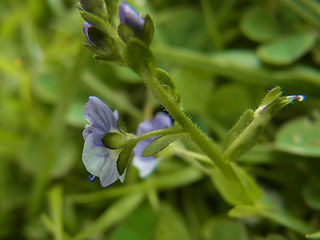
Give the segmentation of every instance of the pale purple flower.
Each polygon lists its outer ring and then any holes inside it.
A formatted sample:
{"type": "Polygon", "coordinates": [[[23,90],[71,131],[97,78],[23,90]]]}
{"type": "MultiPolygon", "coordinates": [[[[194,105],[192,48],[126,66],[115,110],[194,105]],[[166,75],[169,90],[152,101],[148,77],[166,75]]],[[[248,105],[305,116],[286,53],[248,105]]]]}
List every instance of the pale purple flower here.
{"type": "MultiPolygon", "coordinates": [[[[140,177],[145,177],[151,173],[156,166],[160,160],[161,159],[157,159],[152,156],[146,157],[142,157],[141,154],[145,147],[151,143],[156,137],[151,137],[146,139],[139,142],[133,150],[134,154],[133,163],[134,166],[138,168],[140,175],[140,177]]],[[[167,114],[160,112],[156,114],[156,115],[153,119],[147,120],[139,124],[137,132],[138,136],[139,135],[149,132],[161,129],[172,127],[172,120],[167,114]]]]}
{"type": "Polygon", "coordinates": [[[125,24],[130,27],[133,31],[136,31],[141,32],[144,26],[144,19],[140,17],[138,13],[129,5],[124,1],[123,0],[120,4],[119,9],[119,14],[120,22],[125,24]]]}
{"type": "Polygon", "coordinates": [[[89,97],[89,101],[84,108],[83,115],[86,120],[90,122],[90,124],[86,126],[83,132],[83,137],[85,141],[82,156],[82,160],[88,172],[92,174],[88,179],[90,182],[94,181],[95,177],[99,177],[101,186],[105,187],[113,183],[118,179],[123,180],[124,175],[120,176],[117,169],[117,161],[119,152],[106,148],[102,142],[102,138],[105,133],[112,131],[117,131],[117,121],[118,115],[116,111],[113,113],[108,106],[96,97],[89,97]]]}
{"type": "Polygon", "coordinates": [[[89,33],[89,29],[93,27],[91,24],[86,21],[84,22],[83,23],[83,31],[87,40],[89,44],[93,45],[94,44],[90,37],[89,33]]]}

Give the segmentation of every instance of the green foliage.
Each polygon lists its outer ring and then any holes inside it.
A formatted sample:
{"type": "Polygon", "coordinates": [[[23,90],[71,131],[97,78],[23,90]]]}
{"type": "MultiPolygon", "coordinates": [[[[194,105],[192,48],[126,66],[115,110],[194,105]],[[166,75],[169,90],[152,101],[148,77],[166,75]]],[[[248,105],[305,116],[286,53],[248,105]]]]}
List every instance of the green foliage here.
{"type": "Polygon", "coordinates": [[[261,196],[261,192],[259,188],[251,176],[247,174],[244,170],[233,163],[227,163],[221,169],[215,168],[212,169],[212,173],[211,178],[219,192],[228,203],[232,205],[254,205],[260,200],[261,196]]]}
{"type": "Polygon", "coordinates": [[[131,155],[131,153],[134,147],[134,145],[129,144],[124,147],[119,156],[117,162],[117,168],[120,175],[121,175],[126,172],[125,171],[129,163],[129,159],[131,155]]]}
{"type": "Polygon", "coordinates": [[[206,225],[205,230],[206,236],[205,240],[213,240],[217,239],[222,240],[227,240],[231,239],[236,240],[248,240],[248,236],[245,228],[244,225],[239,222],[234,221],[225,219],[211,219],[206,225]]]}
{"type": "Polygon", "coordinates": [[[126,29],[119,29],[118,0],[98,1],[84,1],[86,12],[76,9],[76,1],[50,0],[17,1],[1,0],[0,5],[0,84],[0,239],[154,239],[158,240],[181,239],[193,240],[256,239],[274,240],[307,238],[320,240],[317,224],[319,220],[319,143],[320,129],[318,111],[320,104],[319,37],[320,25],[319,2],[315,0],[227,1],[202,0],[198,2],[183,0],[128,1],[145,19],[145,27],[140,36],[135,36],[126,29]],[[98,96],[114,110],[118,110],[130,133],[136,132],[138,124],[163,108],[150,96],[140,76],[147,72],[153,74],[163,90],[173,96],[173,102],[183,109],[196,124],[220,146],[222,152],[231,149],[224,157],[240,162],[223,162],[218,168],[211,159],[188,138],[180,138],[179,134],[159,138],[150,146],[152,155],[175,140],[176,144],[170,146],[170,151],[158,152],[162,159],[153,173],[145,179],[139,179],[137,171],[130,163],[130,156],[133,146],[123,148],[118,163],[119,172],[127,174],[125,182],[115,184],[105,189],[100,187],[98,181],[87,183],[88,174],[80,161],[83,144],[82,130],[87,123],[81,115],[88,96],[98,96]],[[103,33],[102,48],[88,44],[83,32],[81,15],[97,29],[103,33]],[[263,132],[242,135],[258,115],[263,124],[263,132]],[[307,97],[303,103],[292,104],[278,113],[279,109],[290,103],[290,99],[280,96],[283,90],[283,95],[302,94],[307,97]],[[106,60],[121,63],[121,67],[111,64],[98,64],[106,60]],[[96,55],[97,62],[83,45],[83,41],[96,55]],[[282,87],[269,92],[261,102],[261,98],[274,86],[282,87]]]}
{"type": "Polygon", "coordinates": [[[152,209],[149,205],[142,205],[126,218],[122,225],[117,228],[111,238],[111,240],[125,240],[129,239],[136,240],[145,240],[154,239],[155,233],[155,227],[157,223],[159,217],[152,209]]]}
{"type": "Polygon", "coordinates": [[[127,44],[124,55],[128,66],[138,74],[141,75],[145,74],[153,68],[156,67],[156,61],[154,57],[149,49],[144,43],[139,40],[135,39],[131,39],[127,44]]]}
{"type": "Polygon", "coordinates": [[[241,22],[241,31],[249,38],[254,41],[261,42],[267,41],[273,39],[281,34],[281,30],[275,16],[270,13],[267,9],[260,6],[255,6],[247,10],[241,22]]]}
{"type": "Polygon", "coordinates": [[[304,156],[308,156],[319,157],[320,155],[320,138],[319,140],[320,132],[320,123],[319,119],[312,120],[305,118],[298,118],[287,123],[279,130],[277,134],[275,143],[277,148],[281,150],[300,155],[304,156]]]}
{"type": "Polygon", "coordinates": [[[146,157],[156,154],[178,139],[184,135],[184,133],[174,133],[176,134],[171,134],[165,135],[158,137],[151,142],[143,151],[141,154],[141,156],[146,157]]]}
{"type": "Polygon", "coordinates": [[[287,65],[292,63],[305,54],[314,46],[316,39],[315,35],[312,33],[305,33],[303,34],[298,34],[290,36],[285,36],[268,43],[261,46],[257,49],[257,54],[260,59],[265,62],[270,64],[279,65],[287,65]]]}
{"type": "Polygon", "coordinates": [[[159,217],[159,220],[156,226],[155,233],[155,240],[162,240],[181,239],[190,240],[191,238],[187,228],[184,223],[183,219],[176,210],[172,209],[173,208],[167,205],[163,205],[165,206],[162,206],[161,213],[159,217]]]}

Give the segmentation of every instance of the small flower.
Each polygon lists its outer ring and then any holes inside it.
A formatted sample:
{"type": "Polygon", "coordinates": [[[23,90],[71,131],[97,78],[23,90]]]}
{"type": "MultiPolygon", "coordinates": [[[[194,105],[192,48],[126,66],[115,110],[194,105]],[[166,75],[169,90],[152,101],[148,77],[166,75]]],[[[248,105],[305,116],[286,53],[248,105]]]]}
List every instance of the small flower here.
{"type": "Polygon", "coordinates": [[[89,97],[89,101],[84,108],[83,115],[86,120],[90,122],[90,124],[86,126],[83,132],[83,136],[85,141],[82,156],[82,160],[88,172],[92,174],[88,179],[90,182],[94,181],[95,177],[99,177],[102,188],[114,183],[119,178],[122,182],[124,176],[120,176],[117,169],[117,161],[119,153],[118,151],[109,149],[105,147],[101,140],[104,134],[113,131],[117,131],[117,121],[118,115],[116,111],[113,113],[108,106],[96,97],[89,97]]]}
{"type": "Polygon", "coordinates": [[[104,33],[98,29],[94,27],[89,23],[85,21],[83,24],[83,31],[88,42],[91,45],[99,44],[105,37],[104,33]]]}
{"type": "MultiPolygon", "coordinates": [[[[160,160],[161,159],[156,159],[152,156],[146,157],[142,157],[141,154],[145,147],[157,137],[151,137],[146,139],[139,142],[133,150],[134,154],[133,163],[133,165],[139,169],[140,177],[145,177],[151,173],[156,166],[160,160]]],[[[172,127],[172,122],[171,118],[166,114],[161,112],[157,113],[154,119],[146,120],[144,122],[140,123],[138,127],[137,134],[140,135],[149,132],[161,129],[172,127]]]]}
{"type": "Polygon", "coordinates": [[[128,26],[135,32],[141,32],[144,26],[144,19],[140,17],[138,13],[129,5],[124,1],[120,2],[119,13],[120,22],[127,25],[128,26]]]}

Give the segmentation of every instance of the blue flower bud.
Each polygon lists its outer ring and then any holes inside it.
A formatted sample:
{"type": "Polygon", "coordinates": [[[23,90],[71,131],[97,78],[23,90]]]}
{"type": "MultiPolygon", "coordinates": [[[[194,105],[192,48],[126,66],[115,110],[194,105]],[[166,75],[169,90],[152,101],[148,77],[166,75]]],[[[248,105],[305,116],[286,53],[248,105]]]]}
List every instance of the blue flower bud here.
{"type": "Polygon", "coordinates": [[[83,31],[85,35],[87,40],[90,45],[99,44],[99,42],[105,38],[105,36],[103,32],[98,29],[94,27],[89,23],[85,21],[83,24],[83,31]]]}
{"type": "Polygon", "coordinates": [[[135,32],[140,32],[143,30],[144,24],[144,19],[140,17],[138,13],[129,5],[124,1],[120,2],[119,13],[120,22],[127,25],[128,26],[135,32]]]}

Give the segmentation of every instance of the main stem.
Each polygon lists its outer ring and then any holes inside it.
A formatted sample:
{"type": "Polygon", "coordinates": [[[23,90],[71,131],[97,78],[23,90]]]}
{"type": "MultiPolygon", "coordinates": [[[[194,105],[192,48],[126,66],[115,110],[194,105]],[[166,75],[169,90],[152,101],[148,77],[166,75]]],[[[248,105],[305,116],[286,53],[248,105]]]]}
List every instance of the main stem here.
{"type": "Polygon", "coordinates": [[[221,151],[218,146],[193,123],[190,119],[183,111],[178,103],[172,100],[171,96],[168,93],[160,84],[157,80],[152,70],[150,70],[143,74],[142,73],[142,77],[147,85],[151,90],[153,94],[157,99],[166,109],[169,113],[180,125],[186,132],[188,132],[191,138],[203,151],[207,156],[211,158],[214,163],[217,167],[223,167],[224,163],[223,164],[223,159],[221,151]]]}

